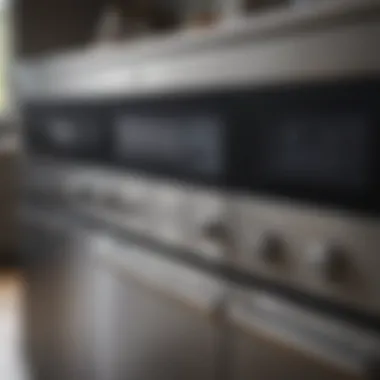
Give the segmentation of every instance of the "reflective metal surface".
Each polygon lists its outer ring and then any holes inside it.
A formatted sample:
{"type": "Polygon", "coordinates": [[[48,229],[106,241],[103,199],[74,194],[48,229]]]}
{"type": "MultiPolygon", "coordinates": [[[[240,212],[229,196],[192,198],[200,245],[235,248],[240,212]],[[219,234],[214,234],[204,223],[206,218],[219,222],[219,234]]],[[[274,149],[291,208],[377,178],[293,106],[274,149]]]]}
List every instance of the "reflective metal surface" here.
{"type": "Polygon", "coordinates": [[[101,169],[89,166],[64,165],[44,160],[36,160],[34,165],[27,165],[25,172],[27,184],[26,195],[32,201],[42,200],[71,209],[75,212],[81,212],[103,222],[120,226],[133,232],[157,241],[176,247],[193,251],[208,259],[221,261],[225,255],[226,245],[222,238],[209,235],[207,229],[211,224],[226,221],[226,203],[224,198],[218,191],[173,181],[166,181],[132,173],[128,174],[119,170],[101,169]]]}
{"type": "Polygon", "coordinates": [[[380,240],[378,232],[380,227],[377,218],[294,202],[289,202],[224,190],[213,190],[203,187],[136,174],[126,174],[118,170],[108,170],[68,165],[48,164],[42,160],[35,165],[28,168],[28,175],[37,180],[30,184],[27,192],[32,201],[38,197],[91,217],[100,222],[117,226],[159,243],[220,263],[226,263],[239,270],[264,277],[272,281],[295,288],[301,288],[303,292],[318,295],[378,315],[380,311],[380,285],[377,269],[380,264],[377,249],[380,240]]]}
{"type": "Polygon", "coordinates": [[[128,46],[119,46],[23,63],[17,69],[17,94],[25,99],[48,99],[52,97],[95,97],[120,94],[132,96],[173,92],[187,92],[196,90],[290,82],[298,82],[379,75],[380,59],[377,47],[377,37],[380,33],[379,26],[379,2],[375,0],[367,1],[340,1],[322,2],[319,6],[279,12],[224,24],[212,31],[195,31],[128,46]]]}
{"type": "Polygon", "coordinates": [[[306,378],[315,380],[323,378],[326,379],[370,379],[366,375],[360,376],[339,370],[304,354],[298,351],[294,352],[291,347],[283,346],[278,346],[279,342],[247,332],[238,328],[235,333],[233,347],[235,361],[232,370],[232,379],[239,379],[253,378],[266,379],[302,379],[306,378]]]}
{"type": "MultiPolygon", "coordinates": [[[[193,268],[181,262],[181,248],[188,248],[188,254],[203,254],[205,258],[255,274],[259,273],[275,282],[302,288],[310,295],[323,293],[327,298],[356,305],[364,310],[378,312],[377,298],[364,298],[337,288],[320,275],[324,266],[314,266],[308,256],[309,242],[334,237],[346,245],[349,240],[338,232],[355,230],[357,239],[364,237],[374,239],[377,227],[371,220],[350,218],[343,214],[317,212],[309,208],[283,206],[229,193],[223,195],[195,187],[186,188],[156,179],[123,175],[113,172],[34,161],[34,165],[29,165],[25,203],[20,215],[25,235],[23,252],[29,264],[28,333],[29,357],[39,378],[59,370],[64,380],[80,373],[101,380],[130,378],[141,379],[157,378],[157,373],[166,378],[207,379],[218,378],[217,371],[231,371],[230,379],[242,379],[259,374],[265,379],[292,378],[349,378],[370,379],[370,367],[375,363],[380,341],[372,331],[350,325],[339,318],[313,312],[304,307],[289,303],[271,294],[233,285],[224,278],[217,279],[205,269],[193,268]],[[112,233],[112,225],[179,249],[177,259],[161,256],[160,249],[149,248],[112,233]],[[263,252],[279,247],[287,259],[272,268],[272,261],[263,260],[256,237],[279,236],[278,244],[262,245],[263,252]],[[134,200],[144,205],[144,217],[137,223],[130,204],[134,200]],[[207,248],[216,238],[218,256],[212,256],[207,248]],[[293,244],[306,243],[305,251],[293,249],[293,244]],[[117,194],[128,196],[126,202],[114,197],[117,189],[117,194]],[[180,214],[184,218],[180,224],[177,219],[180,214]],[[265,364],[274,360],[277,366],[265,364]],[[178,234],[166,235],[178,229],[178,234]]],[[[376,259],[375,253],[358,246],[363,254],[348,254],[348,259],[357,262],[356,269],[376,259]]],[[[376,277],[367,277],[374,295],[378,290],[376,277]]]]}
{"type": "MultiPolygon", "coordinates": [[[[249,194],[235,188],[177,181],[142,171],[137,174],[123,166],[100,144],[94,144],[83,162],[69,150],[58,159],[52,143],[43,160],[38,149],[28,152],[22,177],[22,207],[19,217],[25,238],[21,249],[27,263],[29,288],[27,320],[29,356],[38,380],[56,378],[51,374],[58,373],[62,380],[84,377],[102,380],[205,379],[325,379],[372,379],[378,376],[379,330],[345,318],[344,307],[354,308],[358,314],[380,318],[380,291],[378,246],[380,242],[378,217],[363,216],[352,211],[302,204],[296,195],[289,201],[262,196],[252,187],[249,194]],[[260,279],[277,286],[277,292],[258,290],[247,279],[260,279]],[[295,290],[300,296],[295,302],[285,301],[283,289],[295,290]],[[335,314],[322,308],[329,302],[336,306],[335,314]],[[302,304],[307,299],[320,302],[312,308],[302,304]]],[[[126,98],[152,94],[183,93],[220,88],[245,88],[266,85],[370,77],[378,80],[380,64],[378,38],[380,34],[379,1],[332,1],[314,8],[228,22],[211,32],[193,32],[165,40],[149,41],[138,46],[97,49],[79,54],[23,63],[18,67],[20,100],[34,102],[64,98],[73,100],[122,95],[126,98]]],[[[70,147],[80,154],[86,138],[73,138],[70,147]]],[[[71,140],[66,128],[58,128],[58,140],[71,140]]],[[[337,104],[338,114],[349,103],[344,93],[337,104]]],[[[365,104],[364,118],[379,115],[365,104]]],[[[234,152],[245,176],[244,164],[253,165],[234,152]]],[[[278,145],[269,144],[262,147],[266,154],[278,145]]],[[[323,154],[325,145],[321,144],[315,154],[323,154]]],[[[239,121],[249,124],[257,115],[239,121]]],[[[302,104],[293,110],[297,115],[303,108],[302,104]]],[[[323,136],[328,146],[330,135],[326,132],[323,136]]],[[[268,173],[276,162],[268,161],[268,173]]],[[[81,121],[72,130],[81,131],[81,121]]],[[[246,107],[253,105],[235,98],[246,107]]],[[[96,121],[99,110],[91,115],[96,121]]],[[[370,97],[372,107],[378,103],[370,97]]],[[[102,124],[95,123],[103,133],[102,124]]],[[[306,119],[300,118],[301,128],[306,119]]]]}
{"type": "Polygon", "coordinates": [[[142,247],[117,243],[109,239],[96,237],[91,244],[95,244],[93,250],[100,260],[95,279],[94,291],[99,295],[96,314],[96,336],[100,339],[97,353],[98,379],[154,379],[158,378],[177,379],[214,379],[217,372],[218,346],[221,340],[221,329],[217,317],[218,306],[223,294],[221,284],[213,278],[198,272],[155,256],[155,252],[144,251],[142,247]]]}
{"type": "Polygon", "coordinates": [[[69,218],[58,217],[48,211],[40,212],[25,209],[20,215],[23,221],[26,245],[23,250],[29,261],[26,279],[28,283],[26,331],[29,363],[37,379],[51,378],[56,372],[59,379],[69,379],[84,376],[101,380],[130,378],[135,379],[156,379],[158,374],[166,378],[213,379],[217,370],[218,347],[222,333],[219,324],[219,310],[223,295],[223,287],[219,281],[210,276],[160,257],[142,247],[118,240],[101,232],[77,225],[69,218]]]}
{"type": "Polygon", "coordinates": [[[20,221],[21,231],[23,235],[22,252],[25,264],[26,297],[24,329],[26,336],[24,341],[29,369],[35,379],[67,379],[79,376],[93,377],[93,334],[90,323],[92,316],[91,305],[94,301],[93,294],[88,287],[88,280],[91,269],[87,254],[80,242],[81,238],[85,235],[85,231],[77,230],[75,224],[70,221],[59,220],[59,217],[45,218],[43,214],[34,213],[28,214],[24,212],[20,221]]]}
{"type": "Polygon", "coordinates": [[[271,278],[281,283],[301,288],[306,292],[321,294],[334,300],[353,305],[357,308],[380,314],[380,283],[377,269],[380,264],[378,252],[380,224],[377,218],[369,218],[340,211],[336,211],[266,198],[234,195],[230,208],[231,226],[234,230],[235,252],[231,260],[236,267],[271,278]],[[260,253],[261,240],[269,239],[268,233],[274,235],[281,241],[282,257],[278,262],[266,261],[260,253]],[[335,253],[339,254],[341,259],[336,260],[335,253]],[[336,276],[332,276],[334,271],[338,272],[336,276]]]}
{"type": "MultiPolygon", "coordinates": [[[[379,335],[373,333],[333,318],[327,317],[322,314],[312,313],[306,308],[294,305],[265,291],[250,291],[246,289],[237,287],[232,294],[231,299],[230,317],[236,329],[236,346],[247,344],[249,340],[260,340],[277,341],[279,347],[273,350],[273,357],[278,356],[279,363],[288,355],[288,361],[285,369],[280,366],[260,369],[265,373],[284,371],[284,376],[306,376],[318,379],[325,371],[324,378],[340,378],[343,374],[361,377],[367,377],[371,360],[375,359],[380,347],[379,335]],[[304,356],[304,362],[296,360],[291,357],[297,353],[292,351],[289,347],[297,347],[298,355],[304,356]],[[341,370],[341,374],[335,373],[328,374],[327,367],[332,365],[341,370]],[[252,337],[242,336],[246,334],[252,337]]],[[[250,350],[256,351],[255,345],[252,341],[252,348],[240,349],[237,360],[238,371],[251,366],[252,371],[257,370],[256,364],[244,363],[248,359],[250,350]]],[[[264,355],[265,349],[260,355],[264,355]]]]}

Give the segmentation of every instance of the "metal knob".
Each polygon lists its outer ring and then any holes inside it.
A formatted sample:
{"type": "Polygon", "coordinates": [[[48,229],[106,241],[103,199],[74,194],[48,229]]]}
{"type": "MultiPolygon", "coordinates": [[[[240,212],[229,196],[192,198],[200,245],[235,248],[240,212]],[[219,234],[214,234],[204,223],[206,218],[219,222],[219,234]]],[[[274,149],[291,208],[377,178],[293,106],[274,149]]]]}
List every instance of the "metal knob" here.
{"type": "Polygon", "coordinates": [[[269,232],[264,234],[259,238],[257,248],[257,253],[262,261],[267,264],[276,265],[274,264],[279,264],[285,260],[285,245],[284,241],[281,236],[273,232],[269,232]]]}
{"type": "Polygon", "coordinates": [[[313,272],[321,279],[331,282],[337,282],[342,281],[347,273],[347,258],[344,249],[338,245],[326,243],[327,244],[320,243],[310,246],[308,253],[309,263],[313,272]]]}

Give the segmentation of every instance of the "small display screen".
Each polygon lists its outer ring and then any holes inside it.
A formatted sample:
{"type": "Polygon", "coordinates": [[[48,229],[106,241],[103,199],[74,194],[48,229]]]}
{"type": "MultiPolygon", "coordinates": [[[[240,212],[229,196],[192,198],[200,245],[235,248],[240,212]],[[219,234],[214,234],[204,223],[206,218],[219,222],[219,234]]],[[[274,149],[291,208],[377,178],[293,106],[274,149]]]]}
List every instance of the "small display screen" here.
{"type": "Polygon", "coordinates": [[[145,116],[128,114],[117,116],[115,124],[116,128],[115,139],[115,153],[119,159],[135,164],[150,165],[161,168],[182,170],[188,172],[213,176],[219,174],[222,169],[222,124],[217,116],[211,115],[179,116],[145,116]]]}

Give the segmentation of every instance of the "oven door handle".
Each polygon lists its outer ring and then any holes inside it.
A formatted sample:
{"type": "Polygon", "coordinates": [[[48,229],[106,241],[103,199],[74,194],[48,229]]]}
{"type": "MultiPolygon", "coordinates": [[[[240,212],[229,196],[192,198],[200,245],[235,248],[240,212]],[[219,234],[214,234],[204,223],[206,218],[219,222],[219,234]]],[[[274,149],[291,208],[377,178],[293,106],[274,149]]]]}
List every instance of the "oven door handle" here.
{"type": "Polygon", "coordinates": [[[181,301],[192,307],[206,314],[213,319],[219,317],[224,303],[223,283],[211,275],[203,273],[201,271],[168,259],[156,252],[139,245],[134,244],[130,242],[118,242],[113,238],[100,236],[89,237],[90,250],[100,262],[120,271],[132,279],[152,289],[157,290],[171,298],[181,301]]]}

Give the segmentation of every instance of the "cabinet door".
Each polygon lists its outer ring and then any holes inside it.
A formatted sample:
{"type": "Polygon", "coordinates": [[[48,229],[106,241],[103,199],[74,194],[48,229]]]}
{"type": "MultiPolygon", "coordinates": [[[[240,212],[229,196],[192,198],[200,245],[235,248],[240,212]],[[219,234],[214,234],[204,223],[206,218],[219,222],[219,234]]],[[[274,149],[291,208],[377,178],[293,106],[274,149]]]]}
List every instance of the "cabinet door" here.
{"type": "Polygon", "coordinates": [[[239,298],[233,301],[229,315],[232,325],[232,371],[234,380],[262,379],[267,380],[321,380],[375,379],[379,375],[371,372],[376,366],[371,367],[371,360],[377,355],[379,344],[370,333],[363,331],[357,331],[351,326],[346,326],[340,321],[324,320],[312,313],[287,305],[283,302],[265,294],[243,295],[234,293],[239,298]]]}
{"type": "Polygon", "coordinates": [[[25,312],[24,319],[25,341],[28,359],[33,371],[40,373],[47,371],[47,367],[58,369],[60,347],[58,338],[63,312],[63,305],[61,297],[62,289],[62,272],[59,268],[58,259],[68,247],[69,241],[68,237],[42,225],[38,219],[23,221],[22,226],[23,243],[21,247],[23,260],[25,264],[25,312]]]}
{"type": "Polygon", "coordinates": [[[79,375],[92,373],[91,352],[91,333],[90,329],[91,313],[90,303],[94,301],[90,296],[88,276],[90,268],[86,253],[72,231],[63,225],[59,225],[51,220],[35,216],[28,220],[23,220],[22,225],[24,243],[22,247],[25,263],[25,302],[24,325],[25,347],[27,356],[31,371],[35,373],[37,379],[51,378],[68,380],[79,375]]]}
{"type": "Polygon", "coordinates": [[[97,277],[97,291],[99,305],[96,312],[97,319],[98,355],[98,372],[99,380],[154,380],[158,379],[173,380],[211,380],[216,378],[216,364],[220,333],[215,311],[221,296],[221,287],[216,280],[191,269],[183,267],[158,256],[156,252],[145,252],[142,247],[124,246],[117,249],[112,247],[104,251],[102,259],[99,263],[99,273],[97,277]]]}

